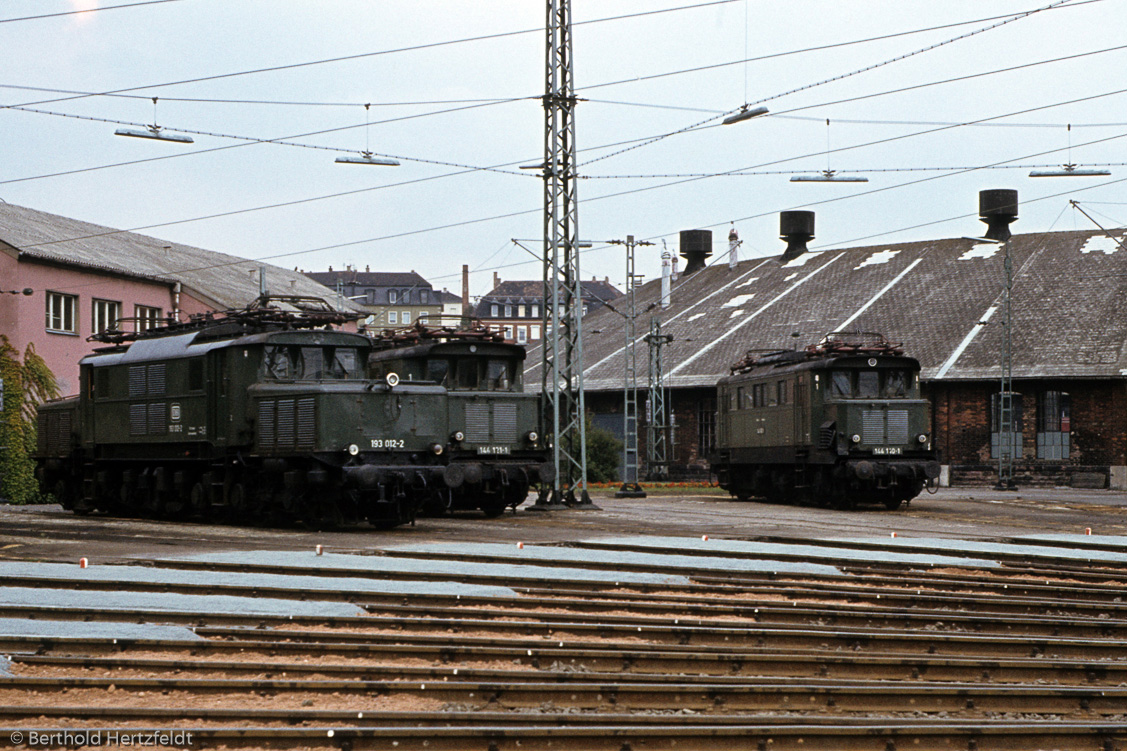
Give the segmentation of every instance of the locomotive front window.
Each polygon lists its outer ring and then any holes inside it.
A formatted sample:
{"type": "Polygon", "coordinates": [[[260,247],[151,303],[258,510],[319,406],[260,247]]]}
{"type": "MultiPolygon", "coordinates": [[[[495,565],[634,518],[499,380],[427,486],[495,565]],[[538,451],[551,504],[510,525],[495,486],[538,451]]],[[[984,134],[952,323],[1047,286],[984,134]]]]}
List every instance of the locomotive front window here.
{"type": "Polygon", "coordinates": [[[510,362],[503,360],[490,360],[487,367],[486,382],[486,390],[497,391],[510,391],[512,383],[510,362]]]}
{"type": "Polygon", "coordinates": [[[267,346],[264,353],[263,364],[264,375],[268,378],[282,380],[289,380],[293,378],[294,369],[289,348],[282,346],[267,346]]]}
{"type": "Polygon", "coordinates": [[[907,394],[907,376],[905,372],[900,370],[890,370],[885,372],[885,380],[883,394],[884,398],[904,398],[907,394]]]}
{"type": "Polygon", "coordinates": [[[866,371],[859,371],[857,375],[857,389],[856,396],[860,398],[877,398],[880,394],[880,375],[879,371],[870,370],[866,371]]]}
{"type": "Polygon", "coordinates": [[[831,396],[836,397],[849,397],[853,395],[851,372],[845,371],[833,371],[831,374],[831,385],[830,383],[831,396]]]}
{"type": "Polygon", "coordinates": [[[457,362],[457,389],[474,390],[478,388],[479,378],[479,374],[478,361],[473,359],[464,359],[457,362]]]}
{"type": "Polygon", "coordinates": [[[426,379],[432,381],[441,386],[445,386],[447,377],[449,370],[449,362],[444,359],[432,359],[427,361],[427,372],[426,379]]]}
{"type": "Polygon", "coordinates": [[[331,365],[327,377],[335,379],[362,379],[364,375],[360,362],[358,350],[351,347],[329,348],[332,355],[330,359],[331,365]]]}

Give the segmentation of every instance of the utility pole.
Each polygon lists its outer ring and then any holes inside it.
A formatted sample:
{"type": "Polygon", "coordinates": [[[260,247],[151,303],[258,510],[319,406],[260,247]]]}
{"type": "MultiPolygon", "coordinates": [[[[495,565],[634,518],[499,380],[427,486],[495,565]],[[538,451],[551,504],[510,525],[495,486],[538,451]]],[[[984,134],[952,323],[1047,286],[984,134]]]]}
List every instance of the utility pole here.
{"type": "Polygon", "coordinates": [[[543,483],[534,509],[546,510],[568,505],[578,508],[593,508],[587,488],[586,443],[581,322],[582,294],[579,263],[578,212],[574,108],[577,101],[573,89],[571,0],[548,0],[546,30],[546,82],[543,103],[545,113],[544,178],[544,241],[543,280],[544,294],[542,363],[543,435],[551,437],[554,474],[550,487],[543,483]]]}
{"type": "Polygon", "coordinates": [[[1013,490],[1017,488],[1013,476],[1014,453],[1016,446],[1012,383],[1012,316],[1011,303],[1013,271],[1010,250],[1010,240],[1003,241],[1003,257],[1004,283],[1002,301],[1002,328],[1001,367],[999,405],[999,433],[998,476],[996,490],[1013,490]]]}
{"type": "Polygon", "coordinates": [[[649,347],[649,376],[648,380],[649,400],[649,412],[647,424],[647,480],[666,481],[669,476],[669,428],[662,358],[662,347],[673,340],[672,335],[662,334],[660,320],[654,316],[650,322],[650,332],[644,339],[649,347]]]}
{"type": "Polygon", "coordinates": [[[637,373],[635,325],[636,319],[636,300],[635,249],[637,245],[648,246],[654,244],[647,241],[635,242],[634,235],[628,235],[625,241],[611,240],[611,244],[623,244],[626,249],[626,288],[627,310],[625,315],[624,374],[623,437],[623,482],[615,498],[643,498],[647,495],[638,481],[637,373]]]}

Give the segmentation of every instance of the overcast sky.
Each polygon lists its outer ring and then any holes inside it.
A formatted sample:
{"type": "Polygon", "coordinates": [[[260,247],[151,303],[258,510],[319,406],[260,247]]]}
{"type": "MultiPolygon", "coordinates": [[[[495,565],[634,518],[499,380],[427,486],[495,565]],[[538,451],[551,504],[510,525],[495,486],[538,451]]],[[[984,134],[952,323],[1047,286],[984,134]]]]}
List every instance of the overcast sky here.
{"type": "MultiPolygon", "coordinates": [[[[489,291],[494,270],[504,279],[538,279],[543,187],[537,175],[515,167],[541,161],[543,152],[544,6],[530,0],[176,0],[112,9],[138,0],[4,0],[0,5],[0,43],[5,60],[0,82],[0,199],[23,206],[290,267],[418,271],[437,287],[460,291],[461,264],[470,264],[472,295],[489,291]],[[115,128],[155,122],[169,130],[194,132],[190,146],[113,136],[115,128]],[[399,168],[335,164],[336,156],[367,150],[401,160],[399,168]],[[119,95],[81,97],[30,88],[119,95]],[[102,6],[95,12],[20,19],[102,6]],[[317,148],[253,141],[274,138],[317,148]]],[[[637,272],[656,277],[662,240],[675,250],[679,229],[712,228],[718,260],[733,224],[744,240],[743,257],[779,254],[778,211],[803,208],[818,214],[813,250],[981,234],[976,193],[985,188],[1017,188],[1022,206],[1014,233],[1095,228],[1068,203],[1073,199],[1107,228],[1127,224],[1127,166],[1108,166],[1111,177],[1029,178],[1032,167],[1127,164],[1127,4],[1122,0],[926,0],[779,1],[573,0],[579,172],[579,234],[597,245],[582,256],[582,274],[623,284],[624,251],[601,242],[631,235],[657,244],[637,251],[637,272]],[[795,184],[789,176],[828,169],[869,177],[868,183],[795,184]],[[718,118],[746,103],[766,105],[769,116],[724,127],[718,118]],[[626,151],[640,139],[667,135],[706,121],[704,126],[626,151]]]]}

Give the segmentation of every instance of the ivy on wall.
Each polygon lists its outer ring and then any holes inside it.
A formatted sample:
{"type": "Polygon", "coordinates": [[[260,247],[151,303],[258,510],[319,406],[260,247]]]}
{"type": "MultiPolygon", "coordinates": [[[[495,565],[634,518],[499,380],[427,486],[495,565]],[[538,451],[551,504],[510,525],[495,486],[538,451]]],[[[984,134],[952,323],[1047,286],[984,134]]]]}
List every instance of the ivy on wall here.
{"type": "Polygon", "coordinates": [[[0,498],[19,504],[34,503],[43,500],[35,480],[33,455],[36,447],[36,416],[38,405],[59,395],[56,379],[44,360],[36,353],[33,344],[29,344],[21,362],[18,350],[13,347],[6,336],[0,334],[0,498]]]}

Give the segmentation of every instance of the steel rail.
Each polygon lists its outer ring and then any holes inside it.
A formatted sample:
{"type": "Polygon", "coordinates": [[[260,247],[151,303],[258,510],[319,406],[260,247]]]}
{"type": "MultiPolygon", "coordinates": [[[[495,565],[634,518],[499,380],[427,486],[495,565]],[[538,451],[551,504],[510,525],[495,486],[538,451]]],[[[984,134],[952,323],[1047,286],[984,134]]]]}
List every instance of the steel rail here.
{"type": "Polygon", "coordinates": [[[917,712],[928,713],[1013,713],[1058,714],[1081,713],[1122,718],[1127,701],[1127,688],[1097,687],[1053,687],[1017,685],[985,686],[974,684],[917,684],[862,682],[809,685],[798,682],[685,684],[643,683],[532,683],[518,684],[453,681],[416,682],[412,681],[298,680],[294,679],[98,678],[74,677],[33,678],[17,676],[0,681],[0,698],[11,692],[61,693],[65,691],[115,687],[117,697],[140,692],[171,692],[241,696],[265,693],[273,697],[286,694],[328,694],[365,697],[405,695],[491,707],[536,708],[552,705],[589,710],[611,707],[621,710],[647,711],[674,708],[679,709],[741,711],[808,711],[827,710],[843,713],[917,712]]]}
{"type": "MultiPolygon", "coordinates": [[[[1015,581],[1008,577],[997,581],[973,575],[958,576],[942,573],[914,576],[907,572],[919,571],[922,567],[912,566],[896,572],[874,575],[868,567],[840,577],[804,575],[796,580],[772,574],[734,573],[723,575],[710,572],[691,573],[694,584],[666,583],[619,583],[573,580],[558,580],[569,591],[603,591],[624,586],[641,593],[659,592],[701,596],[740,593],[763,593],[799,597],[838,595],[910,594],[915,589],[920,597],[925,593],[939,597],[945,594],[968,601],[978,601],[985,595],[1000,595],[1067,603],[1120,603],[1127,588],[1127,571],[1116,584],[1088,585],[1075,583],[1041,584],[1032,579],[1045,579],[1045,573],[1028,572],[1029,581],[1015,581]],[[752,586],[749,581],[761,582],[752,586]]],[[[253,564],[179,560],[157,561],[154,567],[181,570],[276,574],[281,573],[315,575],[330,578],[388,578],[388,572],[289,564],[253,564]]],[[[530,589],[524,577],[466,572],[458,576],[460,581],[511,587],[522,591],[530,589]]],[[[450,581],[449,573],[395,572],[395,579],[405,581],[450,581]]],[[[619,565],[594,563],[581,566],[601,570],[623,570],[619,565]]],[[[650,552],[645,547],[625,548],[634,552],[650,552]]],[[[714,555],[708,557],[746,558],[750,556],[714,555]]],[[[514,563],[503,556],[497,562],[514,563]]],[[[521,565],[540,565],[536,560],[521,565]]],[[[454,555],[446,560],[463,560],[454,555]]],[[[704,551],[692,551],[704,556],[704,551]]]]}
{"type": "Polygon", "coordinates": [[[116,671],[135,673],[152,672],[169,676],[198,673],[251,674],[265,677],[314,675],[335,676],[352,679],[373,679],[387,675],[410,680],[436,680],[503,681],[509,683],[546,682],[622,682],[745,683],[748,677],[777,680],[784,678],[831,681],[889,680],[976,683],[983,685],[999,683],[1037,683],[1045,685],[1119,686],[1127,683],[1127,665],[1122,662],[1099,663],[1045,659],[1006,660],[962,658],[915,658],[824,654],[818,655],[784,652],[744,656],[740,663],[682,661],[681,668],[698,672],[661,673],[644,671],[644,664],[613,672],[595,672],[580,664],[567,669],[495,669],[468,667],[427,667],[387,663],[318,663],[241,660],[140,658],[31,655],[10,655],[11,662],[33,668],[99,670],[110,676],[116,671]]]}
{"type": "MultiPolygon", "coordinates": [[[[181,726],[174,731],[190,734],[194,744],[229,748],[314,749],[357,749],[394,747],[398,751],[466,751],[470,749],[497,751],[537,751],[541,749],[585,749],[589,751],[623,751],[625,747],[703,749],[718,751],[755,749],[765,751],[900,751],[946,751],[955,747],[1025,749],[1041,748],[1047,742],[1060,751],[1089,751],[1114,748],[1127,737],[1127,724],[1095,721],[1045,722],[983,720],[940,725],[909,721],[888,722],[876,727],[849,721],[834,725],[811,723],[782,726],[769,724],[723,725],[668,724],[663,726],[643,725],[500,726],[466,727],[373,727],[345,728],[329,726],[298,728],[256,727],[220,728],[181,726]]],[[[130,728],[137,733],[170,733],[168,728],[130,728]]],[[[66,728],[39,728],[40,733],[49,737],[52,731],[62,738],[66,728]]],[[[27,730],[22,727],[2,727],[0,737],[27,730]]],[[[44,744],[38,747],[59,748],[64,744],[44,744]]]]}

